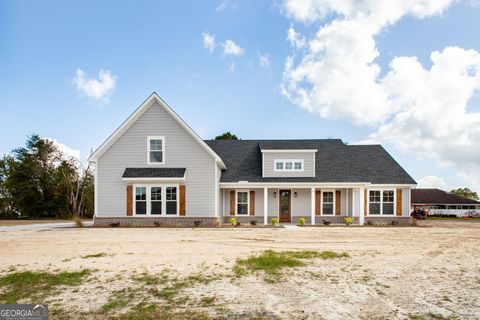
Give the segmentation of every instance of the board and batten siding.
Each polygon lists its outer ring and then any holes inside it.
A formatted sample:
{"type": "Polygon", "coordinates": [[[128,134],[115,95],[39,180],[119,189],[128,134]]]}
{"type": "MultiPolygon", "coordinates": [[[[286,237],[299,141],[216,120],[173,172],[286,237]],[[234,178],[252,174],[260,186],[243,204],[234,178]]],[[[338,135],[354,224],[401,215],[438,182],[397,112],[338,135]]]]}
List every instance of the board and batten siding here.
{"type": "Polygon", "coordinates": [[[315,177],[315,163],[314,159],[315,155],[315,152],[278,152],[280,153],[272,152],[264,153],[266,152],[262,153],[263,160],[263,177],[315,177]],[[275,171],[275,160],[303,160],[304,164],[304,171],[275,171]]]}
{"type": "Polygon", "coordinates": [[[186,168],[186,216],[215,216],[216,199],[220,201],[214,194],[218,191],[216,186],[219,178],[215,171],[216,164],[214,158],[162,107],[156,102],[151,106],[117,140],[97,159],[97,210],[96,215],[100,217],[117,217],[126,215],[126,188],[127,182],[122,181],[122,175],[126,167],[175,167],[186,168]],[[165,136],[165,165],[147,165],[147,136],[165,136]]]}

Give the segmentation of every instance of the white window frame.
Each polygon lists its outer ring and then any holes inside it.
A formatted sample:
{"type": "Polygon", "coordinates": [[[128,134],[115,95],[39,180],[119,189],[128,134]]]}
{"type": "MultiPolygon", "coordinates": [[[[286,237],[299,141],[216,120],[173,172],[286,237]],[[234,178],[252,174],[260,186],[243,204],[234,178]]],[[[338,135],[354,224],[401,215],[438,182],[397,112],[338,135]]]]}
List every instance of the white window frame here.
{"type": "Polygon", "coordinates": [[[336,190],[334,189],[322,189],[321,192],[320,206],[320,210],[321,216],[336,216],[336,190]],[[323,210],[323,205],[324,203],[323,198],[323,194],[327,192],[332,192],[333,194],[333,209],[332,214],[326,214],[324,215],[323,210]]]}
{"type": "Polygon", "coordinates": [[[275,159],[274,162],[274,171],[277,172],[303,172],[304,170],[304,159],[275,159]],[[288,162],[292,162],[292,169],[286,169],[286,163],[288,162]],[[295,169],[295,162],[300,162],[301,164],[301,169],[295,169]],[[283,163],[283,169],[277,169],[277,163],[283,163]]]}
{"type": "Polygon", "coordinates": [[[241,217],[250,215],[250,190],[248,189],[240,189],[235,191],[235,216],[239,216],[241,217]],[[247,213],[246,215],[240,214],[238,214],[238,195],[239,191],[241,193],[246,192],[247,194],[247,213]]]}
{"type": "Polygon", "coordinates": [[[388,188],[373,188],[371,189],[367,189],[367,199],[364,200],[367,202],[367,216],[375,217],[382,216],[392,217],[397,215],[397,202],[396,189],[388,188]],[[370,215],[370,191],[380,191],[380,214],[374,214],[370,215]],[[383,214],[383,192],[386,191],[393,191],[393,214],[383,214]]]}
{"type": "Polygon", "coordinates": [[[133,184],[133,216],[142,217],[172,217],[179,216],[180,197],[180,193],[179,184],[163,184],[133,184]],[[176,214],[166,214],[166,187],[176,187],[177,193],[177,207],[176,214]],[[162,187],[161,195],[162,209],[162,214],[151,214],[151,187],[162,187]],[[146,208],[146,214],[136,214],[136,187],[146,187],[146,197],[147,201],[146,208]]]}
{"type": "Polygon", "coordinates": [[[148,136],[147,139],[147,164],[150,165],[161,165],[165,164],[166,155],[165,150],[165,137],[163,136],[148,136]],[[162,162],[151,162],[150,159],[150,152],[151,152],[150,148],[150,144],[151,140],[162,140],[162,162]]]}

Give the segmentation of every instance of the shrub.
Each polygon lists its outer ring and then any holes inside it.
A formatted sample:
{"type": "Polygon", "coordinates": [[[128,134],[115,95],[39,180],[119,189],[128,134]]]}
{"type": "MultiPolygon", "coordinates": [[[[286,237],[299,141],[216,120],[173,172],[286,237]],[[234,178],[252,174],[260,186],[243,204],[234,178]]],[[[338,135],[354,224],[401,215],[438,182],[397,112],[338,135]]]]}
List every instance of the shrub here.
{"type": "Polygon", "coordinates": [[[322,223],[325,225],[329,225],[332,223],[330,221],[326,220],[322,220],[322,223]]]}
{"type": "Polygon", "coordinates": [[[161,226],[161,222],[157,221],[154,221],[154,225],[157,227],[160,227],[161,226]]]}
{"type": "Polygon", "coordinates": [[[195,220],[194,223],[194,227],[199,227],[201,225],[202,221],[200,220],[195,220]]]}
{"type": "Polygon", "coordinates": [[[83,227],[83,222],[81,218],[77,215],[74,215],[74,219],[73,219],[75,223],[76,227],[80,228],[83,227]]]}
{"type": "Polygon", "coordinates": [[[251,225],[255,226],[257,223],[257,221],[253,219],[251,220],[250,221],[250,225],[251,225]]]}
{"type": "Polygon", "coordinates": [[[109,224],[111,228],[112,227],[119,227],[120,226],[120,222],[113,222],[109,224]]]}
{"type": "Polygon", "coordinates": [[[304,226],[306,222],[306,219],[304,217],[300,217],[302,218],[299,218],[298,222],[300,226],[304,226]]]}
{"type": "Polygon", "coordinates": [[[347,225],[351,225],[353,222],[353,217],[345,217],[344,219],[344,223],[347,225]]]}
{"type": "Polygon", "coordinates": [[[277,226],[279,223],[279,222],[278,218],[272,218],[271,222],[273,226],[277,226]]]}
{"type": "Polygon", "coordinates": [[[233,218],[230,218],[230,223],[232,226],[236,226],[237,222],[237,219],[235,217],[231,217],[233,218]]]}

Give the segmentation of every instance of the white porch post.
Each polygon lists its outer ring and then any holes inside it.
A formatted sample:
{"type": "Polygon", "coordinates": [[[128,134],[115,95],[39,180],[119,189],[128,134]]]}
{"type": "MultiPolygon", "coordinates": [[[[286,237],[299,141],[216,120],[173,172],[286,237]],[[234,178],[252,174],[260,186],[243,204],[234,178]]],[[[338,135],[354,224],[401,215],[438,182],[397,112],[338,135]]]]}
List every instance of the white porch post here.
{"type": "Polygon", "coordinates": [[[315,223],[315,188],[311,188],[311,224],[314,225],[315,223]]]}
{"type": "Polygon", "coordinates": [[[267,225],[268,223],[268,189],[266,186],[264,189],[264,224],[267,225]]]}
{"type": "Polygon", "coordinates": [[[365,221],[365,219],[364,204],[366,200],[364,196],[364,188],[360,188],[359,191],[360,192],[359,197],[359,206],[360,204],[359,213],[359,223],[360,225],[364,225],[365,221]]]}

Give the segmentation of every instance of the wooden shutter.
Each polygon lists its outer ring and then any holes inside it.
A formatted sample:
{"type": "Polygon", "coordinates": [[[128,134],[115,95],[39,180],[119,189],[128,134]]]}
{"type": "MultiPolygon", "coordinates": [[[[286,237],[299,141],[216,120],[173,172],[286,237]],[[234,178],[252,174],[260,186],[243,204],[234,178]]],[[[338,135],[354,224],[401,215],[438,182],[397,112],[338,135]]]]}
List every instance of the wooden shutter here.
{"type": "Polygon", "coordinates": [[[255,191],[250,191],[250,216],[254,216],[255,212],[255,191]]]}
{"type": "Polygon", "coordinates": [[[235,215],[235,191],[231,190],[233,191],[230,191],[230,215],[235,215]]]}
{"type": "Polygon", "coordinates": [[[126,206],[127,204],[127,208],[126,212],[127,216],[132,216],[133,214],[133,187],[130,185],[128,185],[126,190],[127,192],[127,201],[126,206]]]}
{"type": "Polygon", "coordinates": [[[396,192],[396,214],[397,216],[401,216],[402,214],[402,189],[397,189],[396,192]]]}
{"type": "Polygon", "coordinates": [[[185,216],[186,214],[186,190],[185,185],[181,185],[179,186],[179,190],[180,196],[179,194],[180,200],[179,216],[185,216]]]}
{"type": "Polygon", "coordinates": [[[368,215],[367,214],[367,189],[365,189],[364,192],[364,216],[368,215]]]}
{"type": "Polygon", "coordinates": [[[341,192],[340,190],[336,190],[335,197],[335,205],[336,215],[339,216],[341,211],[341,192]]]}
{"type": "Polygon", "coordinates": [[[321,209],[320,211],[321,198],[320,200],[321,195],[321,191],[320,190],[316,190],[315,195],[315,213],[316,215],[320,215],[321,209]]]}

